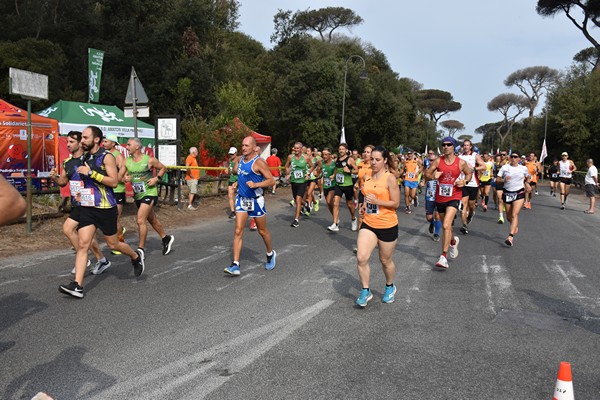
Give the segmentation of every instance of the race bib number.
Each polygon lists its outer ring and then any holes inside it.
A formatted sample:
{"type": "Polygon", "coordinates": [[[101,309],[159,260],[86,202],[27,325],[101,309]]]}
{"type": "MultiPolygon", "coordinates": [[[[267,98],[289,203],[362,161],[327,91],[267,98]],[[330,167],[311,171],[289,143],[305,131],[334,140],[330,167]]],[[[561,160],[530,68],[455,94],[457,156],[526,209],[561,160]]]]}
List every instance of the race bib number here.
{"type": "Polygon", "coordinates": [[[302,170],[294,170],[293,173],[293,178],[296,179],[302,179],[304,178],[304,174],[302,170]]]}
{"type": "Polygon", "coordinates": [[[557,178],[558,176],[558,174],[556,173],[552,173],[551,176],[553,178],[557,178]]]}
{"type": "Polygon", "coordinates": [[[490,171],[486,169],[483,173],[482,176],[487,177],[491,176],[490,175],[490,171]]]}
{"type": "Polygon", "coordinates": [[[324,178],[324,186],[330,187],[331,185],[332,187],[332,182],[330,178],[324,178]]]}
{"type": "Polygon", "coordinates": [[[368,214],[379,214],[379,207],[377,204],[367,203],[369,202],[365,203],[365,213],[368,214]]]}
{"type": "Polygon", "coordinates": [[[354,179],[358,178],[358,175],[356,174],[351,174],[351,177],[354,179]]]}
{"type": "Polygon", "coordinates": [[[337,174],[336,175],[336,183],[343,184],[344,182],[344,174],[339,173],[337,174]]]}
{"type": "Polygon", "coordinates": [[[254,199],[252,198],[241,197],[240,200],[240,206],[242,210],[247,211],[254,211],[254,199]]]}
{"type": "Polygon", "coordinates": [[[453,195],[453,191],[454,185],[450,184],[439,184],[439,195],[445,197],[450,197],[453,195]]]}
{"type": "Polygon", "coordinates": [[[80,199],[80,205],[86,207],[93,207],[95,206],[94,195],[94,189],[92,188],[81,188],[80,193],[79,191],[80,199]]]}
{"type": "Polygon", "coordinates": [[[505,196],[505,201],[508,202],[506,203],[515,201],[517,197],[517,193],[506,193],[505,196]]]}
{"type": "Polygon", "coordinates": [[[434,189],[430,187],[429,186],[426,190],[426,192],[425,196],[428,198],[433,198],[435,195],[434,189]]]}
{"type": "Polygon", "coordinates": [[[132,185],[134,193],[142,193],[146,192],[146,186],[145,182],[132,182],[132,185]]]}
{"type": "Polygon", "coordinates": [[[84,187],[83,181],[69,181],[70,191],[70,193],[72,197],[76,197],[81,191],[84,187]]]}
{"type": "Polygon", "coordinates": [[[409,179],[414,179],[415,177],[415,172],[408,172],[407,177],[409,179]]]}

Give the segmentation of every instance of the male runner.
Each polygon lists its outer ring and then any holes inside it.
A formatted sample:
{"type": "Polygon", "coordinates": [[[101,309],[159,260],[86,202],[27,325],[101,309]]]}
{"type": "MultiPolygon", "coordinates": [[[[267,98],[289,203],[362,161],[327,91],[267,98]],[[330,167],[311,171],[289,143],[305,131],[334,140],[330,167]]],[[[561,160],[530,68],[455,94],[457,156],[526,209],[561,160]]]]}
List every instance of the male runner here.
{"type": "Polygon", "coordinates": [[[473,146],[470,140],[467,139],[463,141],[462,148],[462,153],[459,157],[466,162],[472,173],[470,178],[462,189],[462,211],[461,215],[462,223],[460,230],[463,234],[469,234],[467,225],[470,224],[474,216],[475,212],[477,196],[479,189],[479,182],[477,177],[477,173],[486,169],[485,164],[480,156],[473,151],[473,146]]]}
{"type": "Polygon", "coordinates": [[[400,171],[400,174],[404,176],[404,183],[405,213],[409,214],[412,212],[411,205],[417,197],[417,190],[419,183],[419,174],[422,167],[422,162],[414,157],[414,151],[409,149],[407,152],[406,158],[400,171]]]}
{"type": "Polygon", "coordinates": [[[531,200],[533,196],[534,192],[538,195],[537,181],[538,183],[538,173],[542,171],[542,165],[538,162],[534,153],[530,153],[526,160],[524,165],[527,169],[531,177],[529,184],[533,190],[525,192],[525,202],[523,207],[527,209],[531,209],[531,200]]]}
{"type": "Polygon", "coordinates": [[[482,200],[482,208],[483,212],[487,212],[489,200],[489,195],[492,182],[493,171],[494,167],[494,163],[491,158],[488,152],[484,151],[482,158],[485,165],[485,170],[479,171],[479,178],[480,184],[479,188],[480,192],[480,197],[482,200]]]}
{"type": "Polygon", "coordinates": [[[135,276],[139,277],[143,272],[145,267],[143,251],[134,252],[127,243],[119,242],[117,234],[117,218],[118,214],[112,189],[118,185],[118,175],[115,158],[104,149],[100,147],[103,137],[101,130],[95,126],[89,126],[83,130],[81,143],[83,150],[87,152],[82,159],[83,164],[77,168],[77,172],[84,182],[77,198],[81,206],[78,233],[78,244],[76,258],[76,268],[75,279],[67,285],[59,285],[59,291],[77,298],[84,298],[83,285],[84,275],[88,259],[88,252],[97,229],[102,229],[108,247],[117,250],[131,258],[135,276]]]}
{"type": "Polygon", "coordinates": [[[267,157],[266,161],[275,180],[275,183],[272,188],[271,194],[275,195],[276,193],[277,184],[279,180],[280,175],[281,159],[277,156],[278,150],[277,148],[271,148],[271,156],[267,157]]]}
{"type": "MultiPolygon", "coordinates": [[[[503,197],[504,183],[496,179],[496,199],[498,206],[499,216],[498,220],[498,224],[504,224],[504,209],[505,209],[502,197],[503,197]]],[[[509,163],[507,151],[502,151],[500,154],[500,161],[495,164],[495,178],[497,178],[501,167],[509,163]]]]}
{"type": "MultiPolygon", "coordinates": [[[[125,159],[121,153],[117,148],[118,142],[117,136],[114,134],[109,134],[103,141],[103,147],[116,158],[119,182],[116,188],[113,189],[114,194],[117,205],[118,214],[117,227],[119,233],[118,237],[120,242],[124,242],[124,235],[126,230],[122,225],[120,220],[126,200],[126,189],[125,184],[123,181],[126,170],[125,165],[125,159]]],[[[118,255],[120,254],[117,250],[113,250],[112,254],[118,255]]]]}
{"type": "Polygon", "coordinates": [[[458,236],[453,236],[452,229],[452,222],[458,210],[462,197],[462,188],[471,178],[472,172],[466,162],[455,155],[456,140],[451,137],[447,137],[442,140],[442,149],[443,155],[439,158],[433,161],[426,172],[426,179],[439,181],[436,193],[436,208],[442,222],[443,227],[442,248],[442,253],[436,264],[437,269],[448,269],[447,253],[452,258],[458,257],[458,248],[459,240],[458,236]]]}
{"type": "Polygon", "coordinates": [[[170,253],[174,239],[174,235],[167,235],[164,230],[152,207],[157,203],[158,195],[156,184],[164,174],[166,170],[165,166],[157,159],[141,152],[141,141],[137,138],[130,138],[127,143],[127,148],[130,154],[125,163],[127,171],[125,177],[125,182],[131,182],[133,187],[135,204],[138,208],[137,217],[137,221],[139,229],[139,242],[138,251],[140,251],[145,255],[145,244],[148,231],[146,221],[148,221],[161,238],[162,242],[162,254],[166,255],[170,253]],[[156,168],[158,171],[155,177],[154,174],[156,168]]]}
{"type": "Polygon", "coordinates": [[[355,216],[355,209],[353,199],[354,192],[352,179],[351,175],[359,173],[354,159],[348,155],[348,147],[346,143],[341,143],[338,148],[339,156],[336,162],[335,187],[333,217],[333,224],[326,228],[330,231],[335,232],[339,232],[339,208],[342,195],[345,197],[347,206],[352,217],[351,228],[352,231],[357,231],[358,227],[358,222],[355,216]]]}
{"type": "Polygon", "coordinates": [[[559,163],[559,180],[561,203],[561,210],[565,210],[565,206],[572,182],[572,173],[577,170],[577,169],[573,161],[567,158],[569,157],[567,152],[563,152],[561,155],[561,160],[559,163]]]}
{"type": "MultiPolygon", "coordinates": [[[[440,233],[442,226],[442,222],[439,214],[435,208],[435,200],[437,189],[437,180],[433,179],[425,179],[426,184],[425,199],[425,209],[426,219],[429,223],[429,233],[433,235],[432,239],[437,242],[440,241],[440,233]]],[[[427,156],[426,164],[430,166],[438,158],[434,151],[429,150],[427,156]]]]}
{"type": "Polygon", "coordinates": [[[286,171],[286,177],[291,183],[293,199],[295,206],[295,217],[291,224],[291,226],[295,228],[299,226],[299,217],[303,207],[303,199],[306,192],[309,175],[313,172],[313,167],[312,160],[307,155],[303,153],[303,148],[306,149],[301,142],[295,142],[293,149],[293,153],[288,156],[285,167],[286,171]]]}
{"type": "Polygon", "coordinates": [[[265,269],[272,270],[276,264],[276,253],[271,246],[271,235],[266,226],[266,212],[264,195],[264,190],[274,184],[274,179],[266,162],[255,153],[256,141],[252,136],[247,136],[242,143],[242,156],[237,162],[238,185],[238,193],[236,197],[236,224],[233,243],[233,264],[224,269],[224,273],[234,276],[240,276],[240,258],[243,241],[243,234],[245,225],[249,217],[254,218],[259,233],[263,239],[267,250],[265,269]]]}

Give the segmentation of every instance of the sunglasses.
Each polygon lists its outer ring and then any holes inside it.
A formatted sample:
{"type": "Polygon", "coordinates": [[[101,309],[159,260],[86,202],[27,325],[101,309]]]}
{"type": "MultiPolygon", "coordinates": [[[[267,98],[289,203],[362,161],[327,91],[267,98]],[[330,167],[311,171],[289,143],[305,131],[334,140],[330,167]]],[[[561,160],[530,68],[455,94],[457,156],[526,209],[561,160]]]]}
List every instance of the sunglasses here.
{"type": "Polygon", "coordinates": [[[503,153],[502,152],[501,156],[507,156],[507,154],[503,153]]]}
{"type": "Polygon", "coordinates": [[[428,155],[433,155],[436,153],[430,152],[429,151],[428,155]]]}
{"type": "Polygon", "coordinates": [[[513,158],[519,158],[519,155],[514,155],[514,154],[509,157],[513,158]]]}
{"type": "Polygon", "coordinates": [[[453,147],[453,144],[451,143],[442,143],[442,147],[453,147]]]}

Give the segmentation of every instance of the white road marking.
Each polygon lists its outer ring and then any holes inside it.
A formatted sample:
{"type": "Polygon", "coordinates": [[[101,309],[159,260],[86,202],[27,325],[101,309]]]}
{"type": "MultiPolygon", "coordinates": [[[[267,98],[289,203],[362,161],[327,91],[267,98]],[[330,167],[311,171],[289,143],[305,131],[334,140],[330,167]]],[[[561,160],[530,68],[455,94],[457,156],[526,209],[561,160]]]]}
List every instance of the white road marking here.
{"type": "Polygon", "coordinates": [[[517,310],[520,306],[515,292],[512,285],[512,281],[505,267],[499,263],[501,257],[494,257],[482,255],[481,268],[485,278],[486,292],[488,300],[488,308],[493,315],[497,315],[497,313],[503,309],[517,310]]]}
{"type": "Polygon", "coordinates": [[[190,355],[159,368],[119,383],[93,397],[98,399],[115,398],[128,398],[130,394],[140,398],[171,398],[170,394],[179,390],[190,392],[186,389],[180,389],[184,385],[192,385],[196,382],[200,382],[187,397],[191,399],[202,399],[228,381],[233,376],[255,361],[272,348],[284,340],[309,321],[332,304],[333,300],[322,300],[316,304],[276,321],[208,349],[190,355]]]}
{"type": "Polygon", "coordinates": [[[567,261],[557,260],[552,260],[548,263],[543,263],[546,269],[557,278],[559,284],[568,294],[570,298],[574,298],[581,299],[585,298],[569,277],[569,276],[580,277],[586,277],[574,268],[574,266],[569,266],[571,263],[567,261]]]}

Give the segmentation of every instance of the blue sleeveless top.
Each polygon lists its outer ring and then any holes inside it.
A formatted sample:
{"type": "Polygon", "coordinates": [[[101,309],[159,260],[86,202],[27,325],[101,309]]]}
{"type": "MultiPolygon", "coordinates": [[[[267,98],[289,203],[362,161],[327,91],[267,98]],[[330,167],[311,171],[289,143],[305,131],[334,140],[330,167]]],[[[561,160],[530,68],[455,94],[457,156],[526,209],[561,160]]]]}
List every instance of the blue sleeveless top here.
{"type": "Polygon", "coordinates": [[[254,163],[258,158],[260,156],[256,156],[248,162],[245,161],[244,157],[241,158],[238,167],[238,192],[239,196],[251,198],[255,198],[263,195],[263,188],[256,188],[252,189],[248,187],[247,182],[251,181],[256,183],[261,182],[265,180],[264,176],[261,175],[254,172],[252,168],[254,163]]]}

